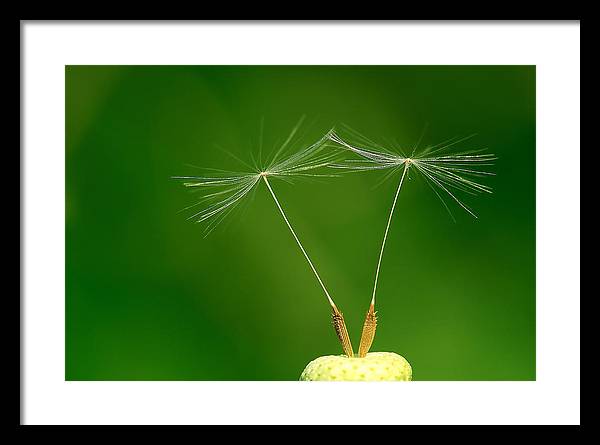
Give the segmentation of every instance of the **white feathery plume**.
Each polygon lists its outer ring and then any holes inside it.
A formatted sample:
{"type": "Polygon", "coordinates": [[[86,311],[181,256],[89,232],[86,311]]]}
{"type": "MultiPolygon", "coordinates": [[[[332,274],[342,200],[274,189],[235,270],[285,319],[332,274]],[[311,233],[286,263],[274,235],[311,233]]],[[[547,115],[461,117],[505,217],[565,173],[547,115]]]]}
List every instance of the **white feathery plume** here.
{"type": "MultiPolygon", "coordinates": [[[[273,156],[261,166],[256,165],[256,159],[252,159],[256,166],[252,167],[234,155],[229,153],[233,157],[255,171],[240,173],[235,173],[222,170],[212,169],[214,173],[204,176],[174,176],[173,179],[182,180],[184,186],[198,192],[202,195],[198,201],[181,210],[185,211],[200,208],[187,218],[198,223],[206,223],[204,235],[208,236],[222,221],[254,191],[260,182],[264,182],[285,222],[302,252],[325,294],[330,305],[335,308],[334,302],[285,213],[270,183],[268,178],[277,178],[288,182],[294,178],[321,177],[330,177],[339,175],[327,173],[318,173],[313,171],[322,167],[331,166],[334,162],[339,161],[339,150],[325,151],[329,145],[330,133],[325,134],[322,138],[307,147],[294,152],[291,148],[299,142],[294,140],[304,119],[303,117],[292,130],[288,137],[276,150],[273,156]]],[[[259,163],[263,162],[259,153],[259,163]]]]}
{"type": "Polygon", "coordinates": [[[400,180],[394,196],[387,222],[379,255],[375,276],[371,304],[374,306],[380,269],[389,230],[399,194],[406,177],[413,171],[421,175],[442,203],[454,221],[454,217],[443,197],[448,197],[475,218],[476,214],[458,196],[459,192],[475,195],[481,193],[492,193],[491,187],[480,183],[478,178],[494,175],[494,173],[484,170],[497,159],[494,154],[482,153],[485,149],[451,153],[450,148],[474,136],[474,135],[461,138],[456,137],[435,145],[426,147],[418,153],[418,146],[423,136],[419,140],[412,148],[410,156],[397,147],[397,152],[372,141],[355,131],[346,127],[349,134],[360,143],[348,142],[332,130],[329,134],[329,139],[362,158],[346,160],[329,166],[351,172],[390,169],[390,174],[386,175],[386,180],[392,173],[402,170],[400,180]]]}

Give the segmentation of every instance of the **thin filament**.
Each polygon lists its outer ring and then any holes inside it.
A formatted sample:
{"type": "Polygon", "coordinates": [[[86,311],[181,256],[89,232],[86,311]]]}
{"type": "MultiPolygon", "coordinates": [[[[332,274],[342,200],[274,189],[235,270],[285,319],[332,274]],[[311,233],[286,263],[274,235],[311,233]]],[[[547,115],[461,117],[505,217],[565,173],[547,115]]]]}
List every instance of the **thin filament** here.
{"type": "Polygon", "coordinates": [[[390,212],[388,219],[380,252],[377,266],[372,297],[371,305],[375,305],[375,298],[380,268],[381,263],[386,242],[392,218],[400,191],[406,174],[410,166],[405,162],[403,171],[400,182],[397,189],[390,212]]]}
{"type": "Polygon", "coordinates": [[[332,308],[336,307],[325,286],[308,255],[291,225],[275,194],[271,187],[266,175],[261,175],[270,192],[274,200],[288,227],[306,259],[323,290],[332,308]]]}

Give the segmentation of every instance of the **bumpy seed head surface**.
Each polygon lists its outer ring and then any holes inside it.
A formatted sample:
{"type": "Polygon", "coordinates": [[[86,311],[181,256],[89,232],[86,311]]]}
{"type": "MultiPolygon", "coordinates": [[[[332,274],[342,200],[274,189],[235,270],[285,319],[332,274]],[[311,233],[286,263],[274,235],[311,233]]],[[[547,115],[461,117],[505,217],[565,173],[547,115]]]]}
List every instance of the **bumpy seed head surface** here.
{"type": "Polygon", "coordinates": [[[363,358],[338,355],[322,356],[310,362],[300,376],[300,380],[305,381],[410,381],[412,377],[412,368],[408,361],[403,357],[397,354],[389,352],[370,352],[363,358]]]}

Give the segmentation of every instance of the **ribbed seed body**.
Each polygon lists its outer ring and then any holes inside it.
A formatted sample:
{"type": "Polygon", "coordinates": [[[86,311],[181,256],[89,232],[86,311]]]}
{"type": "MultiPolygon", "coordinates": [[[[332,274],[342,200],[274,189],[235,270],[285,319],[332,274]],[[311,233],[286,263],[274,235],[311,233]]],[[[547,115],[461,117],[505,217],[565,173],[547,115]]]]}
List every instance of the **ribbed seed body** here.
{"type": "Polygon", "coordinates": [[[335,330],[338,337],[342,345],[343,350],[347,357],[354,357],[352,346],[343,316],[343,315],[335,306],[333,307],[332,322],[335,330]]]}
{"type": "Polygon", "coordinates": [[[363,327],[359,348],[359,352],[358,354],[359,358],[364,358],[369,351],[372,345],[374,338],[376,330],[377,324],[377,319],[373,304],[371,304],[369,309],[367,312],[365,321],[363,327]]]}

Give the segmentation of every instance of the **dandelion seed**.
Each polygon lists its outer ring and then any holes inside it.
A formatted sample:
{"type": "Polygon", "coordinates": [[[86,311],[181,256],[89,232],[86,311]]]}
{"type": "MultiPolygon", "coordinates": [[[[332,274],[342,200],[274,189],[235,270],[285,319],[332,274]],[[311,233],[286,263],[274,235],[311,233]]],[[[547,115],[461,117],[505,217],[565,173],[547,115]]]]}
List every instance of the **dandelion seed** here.
{"type": "MultiPolygon", "coordinates": [[[[333,323],[345,354],[352,358],[353,353],[346,326],[342,314],[337,307],[288,218],[268,178],[274,178],[289,182],[294,179],[308,179],[322,177],[330,177],[339,175],[318,173],[318,169],[329,166],[340,161],[339,150],[327,151],[331,135],[328,133],[312,145],[294,152],[293,148],[297,143],[298,131],[304,120],[302,117],[283,143],[275,149],[274,155],[262,165],[258,163],[253,171],[235,174],[220,170],[214,170],[216,174],[204,176],[177,176],[172,178],[183,181],[184,186],[202,193],[202,197],[195,203],[183,210],[199,209],[188,218],[199,223],[206,223],[205,236],[209,234],[242,202],[255,190],[260,182],[265,184],[286,224],[322,289],[332,310],[333,323]]],[[[261,128],[258,160],[253,158],[253,162],[263,163],[262,154],[263,122],[261,128]]],[[[252,168],[242,160],[230,153],[230,155],[246,166],[252,168]]]]}
{"type": "Polygon", "coordinates": [[[482,153],[485,149],[473,150],[457,153],[449,153],[450,148],[474,136],[473,135],[462,138],[453,138],[436,145],[426,147],[418,154],[418,147],[423,137],[422,135],[412,149],[409,157],[397,147],[397,152],[377,144],[354,130],[346,128],[348,133],[359,143],[349,143],[334,132],[330,132],[329,139],[362,158],[347,160],[341,163],[334,163],[330,167],[344,170],[349,172],[381,170],[392,170],[384,179],[388,179],[392,173],[401,169],[402,173],[393,200],[387,221],[377,263],[370,306],[363,329],[359,351],[359,357],[365,357],[373,341],[376,322],[374,307],[382,259],[392,219],[401,188],[411,171],[418,173],[423,177],[450,215],[455,220],[443,196],[448,197],[476,219],[476,214],[458,196],[459,192],[474,195],[481,193],[492,193],[492,188],[477,181],[479,178],[495,174],[486,170],[497,158],[492,154],[482,153]]]}

